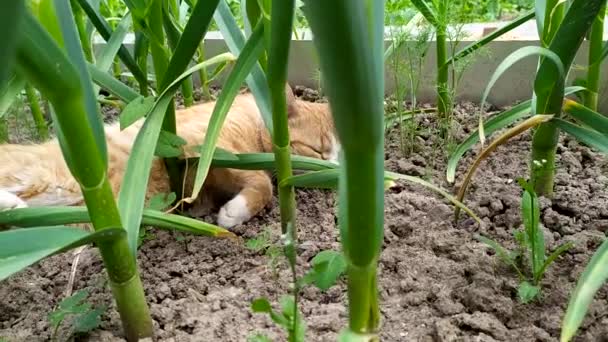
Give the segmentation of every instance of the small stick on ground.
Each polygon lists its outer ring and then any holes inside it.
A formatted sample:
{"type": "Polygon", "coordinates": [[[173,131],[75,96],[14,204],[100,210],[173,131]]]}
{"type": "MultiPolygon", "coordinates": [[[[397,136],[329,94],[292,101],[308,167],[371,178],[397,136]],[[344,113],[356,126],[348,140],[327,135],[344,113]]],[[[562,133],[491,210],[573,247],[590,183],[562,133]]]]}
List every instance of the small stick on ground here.
{"type": "Polygon", "coordinates": [[[65,296],[66,298],[71,296],[72,294],[75,277],[80,257],[83,251],[86,249],[87,245],[86,245],[76,248],[73,253],[74,257],[68,282],[65,292],[65,296]]]}

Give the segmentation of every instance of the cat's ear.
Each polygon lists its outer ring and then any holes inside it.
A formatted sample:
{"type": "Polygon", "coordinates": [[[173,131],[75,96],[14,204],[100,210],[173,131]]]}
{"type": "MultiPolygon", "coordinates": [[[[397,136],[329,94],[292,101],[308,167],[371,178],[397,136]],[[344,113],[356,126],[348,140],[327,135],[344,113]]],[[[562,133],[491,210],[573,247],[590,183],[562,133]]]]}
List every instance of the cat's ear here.
{"type": "Polygon", "coordinates": [[[292,89],[288,83],[286,83],[285,88],[286,98],[287,110],[288,118],[291,118],[297,115],[297,111],[296,98],[294,94],[292,89]]]}

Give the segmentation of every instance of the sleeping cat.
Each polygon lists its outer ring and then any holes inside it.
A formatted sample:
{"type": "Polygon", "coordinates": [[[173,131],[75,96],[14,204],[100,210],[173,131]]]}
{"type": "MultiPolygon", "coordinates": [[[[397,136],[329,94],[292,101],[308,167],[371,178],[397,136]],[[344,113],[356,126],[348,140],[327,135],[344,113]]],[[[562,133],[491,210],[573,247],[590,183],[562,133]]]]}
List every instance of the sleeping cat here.
{"type": "MultiPolygon", "coordinates": [[[[65,163],[57,139],[38,145],[20,145],[10,144],[0,145],[0,210],[29,206],[82,205],[83,201],[79,185],[71,175],[65,163]]],[[[264,171],[251,171],[231,169],[212,168],[204,184],[203,193],[214,192],[229,194],[232,198],[221,207],[218,216],[218,225],[228,228],[241,224],[260,212],[271,201],[272,187],[270,175],[264,171]]],[[[313,103],[300,100],[294,97],[291,88],[287,85],[288,114],[292,153],[327,160],[337,161],[339,146],[334,133],[334,127],[328,104],[322,103],[313,103]]],[[[235,153],[272,152],[272,143],[254,99],[250,92],[237,96],[228,114],[220,134],[217,146],[235,153]]],[[[108,149],[108,175],[114,194],[118,194],[133,142],[143,123],[142,119],[121,131],[118,123],[106,125],[105,129],[108,149]]],[[[177,134],[187,141],[185,157],[195,156],[191,152],[195,146],[202,144],[209,120],[215,103],[209,102],[176,111],[177,134]]],[[[163,162],[156,158],[152,165],[146,197],[150,198],[153,194],[170,192],[169,180],[163,162]]],[[[186,189],[185,193],[190,194],[191,184],[186,189]]]]}

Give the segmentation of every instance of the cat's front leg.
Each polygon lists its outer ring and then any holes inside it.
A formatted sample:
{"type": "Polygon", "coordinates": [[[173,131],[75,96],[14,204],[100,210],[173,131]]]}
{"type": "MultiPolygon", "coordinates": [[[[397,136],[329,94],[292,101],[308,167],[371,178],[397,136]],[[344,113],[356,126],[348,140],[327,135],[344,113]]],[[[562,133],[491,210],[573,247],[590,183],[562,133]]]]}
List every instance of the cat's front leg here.
{"type": "Polygon", "coordinates": [[[218,224],[223,227],[230,228],[245,222],[260,212],[270,201],[272,197],[272,186],[270,177],[263,171],[254,171],[230,170],[228,178],[223,181],[235,182],[232,184],[241,184],[241,189],[237,195],[221,207],[218,216],[218,224]]]}

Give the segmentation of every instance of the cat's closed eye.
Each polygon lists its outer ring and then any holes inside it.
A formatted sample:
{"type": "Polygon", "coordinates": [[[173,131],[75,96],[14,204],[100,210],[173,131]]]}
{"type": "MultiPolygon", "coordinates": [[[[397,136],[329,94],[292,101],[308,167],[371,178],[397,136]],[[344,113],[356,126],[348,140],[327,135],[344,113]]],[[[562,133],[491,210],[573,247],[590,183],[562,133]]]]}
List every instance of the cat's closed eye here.
{"type": "Polygon", "coordinates": [[[315,158],[320,159],[324,159],[323,157],[324,153],[317,148],[313,147],[313,146],[297,142],[294,142],[290,145],[292,145],[292,150],[296,153],[301,155],[315,158]]]}

